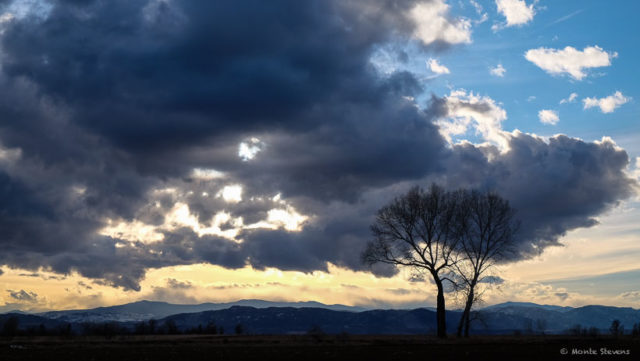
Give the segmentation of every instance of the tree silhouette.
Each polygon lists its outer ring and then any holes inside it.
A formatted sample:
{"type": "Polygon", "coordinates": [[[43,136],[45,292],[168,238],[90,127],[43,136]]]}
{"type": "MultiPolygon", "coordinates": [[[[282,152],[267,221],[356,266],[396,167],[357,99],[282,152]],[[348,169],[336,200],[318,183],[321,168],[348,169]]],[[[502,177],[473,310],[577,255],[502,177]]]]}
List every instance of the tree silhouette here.
{"type": "Polygon", "coordinates": [[[2,330],[4,335],[10,337],[16,336],[18,332],[19,326],[19,320],[17,316],[13,315],[9,317],[8,317],[4,323],[2,330]]]}
{"type": "Polygon", "coordinates": [[[537,319],[536,322],[536,327],[539,333],[543,335],[544,335],[547,328],[547,320],[545,319],[537,319]]]}
{"type": "Polygon", "coordinates": [[[362,256],[364,262],[370,265],[377,263],[389,264],[398,267],[405,267],[410,269],[415,273],[420,276],[426,273],[431,276],[437,288],[437,335],[442,338],[446,337],[446,320],[444,290],[443,281],[449,279],[444,275],[454,262],[457,238],[455,234],[455,219],[458,208],[458,193],[446,191],[442,188],[434,184],[426,191],[417,186],[404,195],[395,199],[389,204],[380,209],[371,228],[373,239],[368,245],[362,256]]]}
{"type": "Polygon", "coordinates": [[[611,336],[612,334],[615,338],[616,337],[624,333],[624,329],[619,320],[616,319],[612,321],[609,331],[610,330],[611,336]]]}
{"type": "MultiPolygon", "coordinates": [[[[456,212],[457,228],[456,234],[461,238],[457,243],[459,259],[451,264],[454,268],[457,287],[462,287],[466,300],[464,310],[457,329],[457,335],[468,337],[470,324],[470,311],[480,295],[477,291],[478,284],[487,280],[484,277],[489,269],[496,263],[504,259],[512,251],[514,235],[520,226],[515,218],[515,210],[510,206],[508,201],[500,197],[497,193],[461,190],[457,194],[458,204],[456,212]]],[[[545,324],[541,331],[547,328],[545,324]]]]}
{"type": "Polygon", "coordinates": [[[218,333],[218,329],[214,321],[209,321],[204,331],[207,334],[214,334],[214,335],[218,333]]]}
{"type": "Polygon", "coordinates": [[[154,319],[150,319],[148,322],[148,326],[149,334],[155,334],[157,330],[157,321],[154,319]]]}

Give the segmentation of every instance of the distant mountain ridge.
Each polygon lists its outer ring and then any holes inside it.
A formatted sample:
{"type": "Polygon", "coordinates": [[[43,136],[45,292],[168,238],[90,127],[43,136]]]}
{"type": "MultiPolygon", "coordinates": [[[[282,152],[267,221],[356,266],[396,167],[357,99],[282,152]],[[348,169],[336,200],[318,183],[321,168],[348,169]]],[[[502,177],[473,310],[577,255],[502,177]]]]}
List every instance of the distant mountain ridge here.
{"type": "Polygon", "coordinates": [[[576,308],[568,306],[546,305],[542,305],[530,302],[514,302],[510,301],[508,302],[502,303],[485,307],[481,310],[501,310],[513,308],[528,308],[526,307],[535,308],[540,308],[548,310],[558,311],[565,312],[576,308]]]}
{"type": "MultiPolygon", "coordinates": [[[[0,315],[0,324],[9,317],[18,317],[24,327],[44,323],[47,327],[71,324],[74,330],[81,330],[84,323],[96,323],[117,322],[126,329],[133,330],[137,324],[154,318],[159,326],[171,321],[182,332],[213,323],[230,331],[240,323],[247,332],[258,334],[278,334],[305,333],[314,327],[328,333],[381,334],[420,334],[431,333],[435,328],[435,312],[427,308],[408,310],[368,310],[358,307],[339,305],[326,305],[315,302],[274,302],[258,300],[242,300],[237,302],[223,303],[205,303],[197,305],[177,305],[164,302],[143,301],[122,305],[84,310],[54,311],[34,315],[17,313],[0,315]]],[[[473,334],[507,334],[515,332],[562,333],[575,326],[595,327],[605,334],[615,318],[629,331],[635,323],[640,323],[640,309],[600,306],[568,307],[517,302],[508,302],[479,309],[471,328],[473,334]]],[[[448,331],[454,333],[460,316],[460,311],[447,311],[448,331]]]]}
{"type": "Polygon", "coordinates": [[[124,322],[139,321],[151,319],[160,319],[172,315],[184,313],[192,313],[227,309],[234,306],[242,306],[258,308],[279,307],[291,307],[295,308],[306,307],[329,309],[338,311],[359,312],[367,309],[355,306],[347,306],[338,304],[328,305],[313,301],[299,302],[277,302],[252,299],[246,299],[233,302],[223,303],[179,304],[155,301],[141,301],[120,305],[81,310],[74,310],[52,311],[37,314],[43,317],[68,322],[100,322],[115,321],[124,322]]]}

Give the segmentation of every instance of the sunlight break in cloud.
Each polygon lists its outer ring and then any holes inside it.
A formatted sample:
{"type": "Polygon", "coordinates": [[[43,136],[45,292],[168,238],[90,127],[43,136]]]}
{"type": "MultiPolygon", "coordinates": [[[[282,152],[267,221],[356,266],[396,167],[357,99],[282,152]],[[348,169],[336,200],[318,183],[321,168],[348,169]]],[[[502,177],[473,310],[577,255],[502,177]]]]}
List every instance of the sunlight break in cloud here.
{"type": "Polygon", "coordinates": [[[552,75],[561,75],[565,73],[577,80],[581,80],[587,75],[585,70],[591,68],[602,67],[611,65],[611,60],[619,55],[615,52],[609,53],[597,46],[593,46],[587,47],[580,51],[570,46],[568,46],[563,49],[540,48],[528,50],[525,54],[525,58],[547,72],[552,75]]]}
{"type": "Polygon", "coordinates": [[[410,11],[409,17],[415,24],[414,36],[422,41],[425,45],[441,42],[452,44],[471,43],[471,21],[463,18],[453,19],[448,16],[449,6],[442,0],[435,0],[427,3],[419,3],[410,11]]]}
{"type": "Polygon", "coordinates": [[[559,104],[572,103],[577,99],[578,95],[578,94],[574,92],[570,94],[568,98],[562,99],[559,104]]]}
{"type": "Polygon", "coordinates": [[[612,113],[615,109],[624,104],[628,102],[632,98],[626,97],[619,91],[617,91],[611,95],[604,98],[599,99],[594,97],[588,97],[583,99],[584,109],[588,109],[594,107],[599,107],[602,113],[612,113]]]}
{"type": "Polygon", "coordinates": [[[505,72],[506,74],[506,69],[501,65],[503,64],[498,64],[496,67],[490,68],[490,74],[499,77],[504,77],[505,72]]]}
{"type": "Polygon", "coordinates": [[[546,110],[540,110],[538,114],[539,119],[541,123],[546,124],[555,125],[558,123],[559,119],[557,112],[552,110],[548,110],[544,109],[546,110]]]}
{"type": "Polygon", "coordinates": [[[506,111],[499,106],[494,100],[487,96],[482,97],[471,92],[468,93],[464,90],[457,90],[451,92],[449,96],[445,97],[447,112],[445,117],[437,122],[441,134],[449,143],[453,143],[452,137],[456,135],[462,135],[466,133],[470,127],[474,127],[477,134],[481,135],[486,141],[496,144],[503,150],[508,149],[508,142],[504,135],[501,124],[507,117],[506,111]]]}
{"type": "Polygon", "coordinates": [[[248,161],[252,159],[263,149],[264,145],[258,138],[253,137],[249,140],[239,144],[238,152],[238,156],[244,161],[248,161]]]}
{"type": "Polygon", "coordinates": [[[496,0],[497,11],[503,15],[506,19],[506,24],[494,24],[492,28],[495,32],[503,27],[521,26],[533,20],[535,13],[535,11],[532,4],[527,5],[524,0],[496,0]]]}
{"type": "Polygon", "coordinates": [[[191,178],[198,180],[206,181],[210,181],[210,180],[222,178],[224,177],[224,173],[221,172],[214,169],[198,168],[194,168],[191,174],[191,178]]]}
{"type": "Polygon", "coordinates": [[[217,195],[218,197],[222,197],[226,202],[231,203],[237,203],[242,201],[242,186],[237,184],[233,185],[225,186],[217,195]]]}
{"type": "Polygon", "coordinates": [[[439,74],[449,74],[450,70],[445,66],[439,63],[436,59],[431,58],[427,61],[427,65],[430,70],[434,73],[439,74]]]}

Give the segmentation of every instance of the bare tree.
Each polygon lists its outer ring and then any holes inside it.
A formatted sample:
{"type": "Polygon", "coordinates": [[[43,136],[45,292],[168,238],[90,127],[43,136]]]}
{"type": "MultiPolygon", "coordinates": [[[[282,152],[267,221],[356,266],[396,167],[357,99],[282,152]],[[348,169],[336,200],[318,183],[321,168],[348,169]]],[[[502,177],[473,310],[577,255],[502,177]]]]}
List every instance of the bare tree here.
{"type": "Polygon", "coordinates": [[[513,238],[519,227],[518,223],[515,217],[515,211],[508,202],[495,193],[491,192],[468,191],[460,190],[458,194],[457,230],[456,234],[460,237],[457,243],[457,252],[459,252],[460,260],[452,264],[457,277],[458,285],[463,287],[466,298],[464,310],[458,326],[457,333],[459,337],[464,333],[465,337],[469,336],[470,318],[470,313],[474,304],[478,299],[477,286],[483,282],[487,272],[495,263],[504,259],[513,249],[513,238]]]}
{"type": "Polygon", "coordinates": [[[447,280],[445,275],[449,268],[454,264],[457,246],[457,238],[454,233],[455,219],[458,207],[457,193],[447,192],[442,188],[434,184],[426,191],[418,187],[413,188],[406,194],[395,199],[389,204],[378,211],[375,221],[371,228],[374,239],[369,243],[363,255],[363,260],[370,265],[381,263],[410,268],[414,272],[420,276],[426,273],[430,274],[437,288],[437,335],[442,338],[446,338],[446,320],[444,290],[443,281],[447,280]]]}
{"type": "Polygon", "coordinates": [[[617,337],[624,334],[624,326],[622,326],[620,321],[618,319],[614,319],[616,320],[613,320],[609,330],[610,330],[612,336],[617,337]]]}

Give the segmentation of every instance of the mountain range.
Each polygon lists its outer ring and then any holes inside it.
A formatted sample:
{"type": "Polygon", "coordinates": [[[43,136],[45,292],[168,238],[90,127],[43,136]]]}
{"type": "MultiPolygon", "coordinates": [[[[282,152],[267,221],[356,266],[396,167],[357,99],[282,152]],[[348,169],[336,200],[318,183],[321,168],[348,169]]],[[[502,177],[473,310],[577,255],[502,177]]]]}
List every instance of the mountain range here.
{"type": "MultiPolygon", "coordinates": [[[[195,305],[173,304],[162,302],[143,301],[121,305],[82,310],[53,311],[36,314],[13,313],[0,315],[0,325],[9,317],[17,317],[22,328],[37,327],[41,324],[48,328],[67,326],[79,331],[85,323],[118,322],[122,328],[132,330],[140,323],[154,318],[158,326],[170,324],[181,332],[213,324],[226,330],[234,330],[237,325],[242,325],[244,332],[256,334],[294,334],[305,333],[313,329],[328,333],[373,334],[428,334],[435,330],[436,315],[432,309],[424,308],[409,310],[369,310],[359,307],[340,305],[326,305],[316,302],[274,302],[258,300],[243,300],[229,303],[207,303],[195,305]]],[[[507,334],[516,332],[537,333],[562,333],[575,326],[594,327],[606,334],[613,320],[618,320],[629,331],[635,323],[640,323],[640,309],[600,306],[568,307],[530,303],[508,302],[483,308],[475,314],[471,332],[478,334],[507,334]]],[[[447,311],[448,332],[454,332],[460,316],[459,311],[447,311]]]]}

